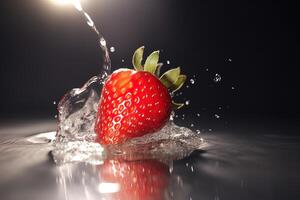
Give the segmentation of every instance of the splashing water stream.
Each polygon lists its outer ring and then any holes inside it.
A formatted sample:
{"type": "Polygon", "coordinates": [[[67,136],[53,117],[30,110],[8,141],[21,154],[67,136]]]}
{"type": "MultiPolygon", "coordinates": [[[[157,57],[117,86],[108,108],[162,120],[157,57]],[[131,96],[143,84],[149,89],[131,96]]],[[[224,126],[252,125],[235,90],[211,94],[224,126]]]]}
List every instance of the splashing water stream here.
{"type": "Polygon", "coordinates": [[[93,77],[81,88],[76,88],[67,93],[58,104],[59,120],[59,124],[52,154],[56,163],[66,163],[70,162],[83,161],[91,163],[100,163],[107,158],[117,156],[123,156],[137,159],[142,158],[158,158],[168,160],[185,156],[192,152],[195,149],[201,148],[204,143],[198,134],[185,127],[180,127],[174,124],[172,120],[161,130],[156,133],[139,138],[133,139],[122,145],[108,146],[104,147],[95,142],[96,136],[94,129],[100,93],[106,78],[110,72],[111,68],[111,63],[107,46],[106,41],[97,28],[91,17],[85,11],[78,0],[75,0],[71,2],[87,22],[88,26],[97,34],[103,57],[103,61],[102,72],[97,76],[93,77]]]}
{"type": "MultiPolygon", "coordinates": [[[[103,63],[101,73],[97,76],[92,77],[82,88],[76,88],[67,93],[58,104],[59,122],[55,145],[56,149],[52,152],[54,156],[59,157],[58,155],[64,155],[66,151],[71,153],[62,157],[70,161],[79,161],[90,155],[91,153],[101,155],[102,148],[99,144],[93,143],[96,136],[94,132],[94,124],[96,117],[98,104],[100,97],[100,92],[104,82],[111,69],[111,62],[105,38],[98,29],[89,14],[83,9],[79,0],[72,0],[71,3],[86,21],[88,25],[97,36],[100,47],[102,51],[103,63]],[[80,154],[75,155],[72,152],[80,154]]],[[[59,158],[54,160],[59,162],[59,158]]]]}

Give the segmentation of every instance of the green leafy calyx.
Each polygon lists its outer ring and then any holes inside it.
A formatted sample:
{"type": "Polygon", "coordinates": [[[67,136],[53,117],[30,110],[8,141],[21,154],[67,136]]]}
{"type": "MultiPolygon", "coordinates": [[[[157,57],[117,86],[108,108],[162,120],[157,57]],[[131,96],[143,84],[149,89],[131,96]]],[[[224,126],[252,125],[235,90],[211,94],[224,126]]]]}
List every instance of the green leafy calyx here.
{"type": "MultiPolygon", "coordinates": [[[[180,67],[175,68],[167,71],[161,76],[160,75],[161,67],[164,65],[161,63],[159,63],[159,51],[155,51],[150,54],[146,59],[144,66],[142,63],[144,51],[144,46],[142,46],[135,51],[132,60],[133,65],[136,71],[146,71],[154,75],[159,78],[159,79],[165,87],[173,93],[174,92],[180,89],[184,84],[186,80],[186,75],[184,75],[180,74],[180,67]]],[[[176,103],[172,101],[173,109],[177,109],[181,108],[184,104],[180,103],[176,103]]]]}
{"type": "Polygon", "coordinates": [[[144,46],[143,46],[139,48],[135,51],[135,52],[133,56],[132,62],[134,67],[137,71],[141,71],[143,70],[142,63],[143,56],[144,50],[144,46]]]}

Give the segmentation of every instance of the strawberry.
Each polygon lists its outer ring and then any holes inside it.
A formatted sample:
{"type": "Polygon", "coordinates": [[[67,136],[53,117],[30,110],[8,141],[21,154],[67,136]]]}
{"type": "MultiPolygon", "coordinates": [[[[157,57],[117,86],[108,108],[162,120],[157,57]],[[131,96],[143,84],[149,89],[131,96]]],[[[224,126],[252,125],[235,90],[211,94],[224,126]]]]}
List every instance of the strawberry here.
{"type": "Polygon", "coordinates": [[[102,183],[111,183],[119,185],[118,190],[114,193],[110,193],[110,199],[135,200],[160,200],[164,199],[164,194],[168,186],[169,180],[169,169],[167,165],[156,160],[139,160],[135,161],[113,160],[106,160],[103,165],[99,166],[99,177],[102,183]]]}
{"type": "Polygon", "coordinates": [[[179,108],[184,105],[172,102],[169,91],[173,92],[179,89],[184,83],[186,79],[186,75],[180,75],[180,68],[171,69],[158,78],[160,69],[162,64],[158,63],[159,55],[158,51],[153,52],[146,60],[144,66],[142,66],[142,60],[144,47],[141,47],[135,51],[133,58],[133,63],[135,70],[122,68],[113,72],[106,80],[102,90],[95,127],[95,131],[101,144],[117,144],[122,143],[131,138],[140,136],[160,130],[165,124],[169,120],[172,109],[172,103],[175,108],[179,108]]]}

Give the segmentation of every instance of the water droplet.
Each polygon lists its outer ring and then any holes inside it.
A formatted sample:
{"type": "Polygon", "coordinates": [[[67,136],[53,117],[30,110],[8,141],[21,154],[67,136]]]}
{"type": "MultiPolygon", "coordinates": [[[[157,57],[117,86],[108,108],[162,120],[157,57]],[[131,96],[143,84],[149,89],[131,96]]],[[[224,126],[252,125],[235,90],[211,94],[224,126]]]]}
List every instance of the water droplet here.
{"type": "Polygon", "coordinates": [[[102,46],[106,48],[106,40],[102,37],[100,40],[101,47],[102,46]]]}
{"type": "Polygon", "coordinates": [[[233,90],[236,88],[233,86],[230,88],[233,90]]]}
{"type": "Polygon", "coordinates": [[[220,110],[223,108],[220,106],[217,108],[220,110]]]}
{"type": "Polygon", "coordinates": [[[230,58],[227,60],[230,62],[232,62],[232,59],[230,58]]]}
{"type": "Polygon", "coordinates": [[[53,104],[56,105],[56,101],[53,101],[53,104]]]}
{"type": "Polygon", "coordinates": [[[91,27],[95,26],[94,25],[94,23],[91,18],[87,13],[84,13],[85,16],[87,20],[87,24],[91,27]]]}
{"type": "Polygon", "coordinates": [[[193,84],[195,83],[195,80],[194,79],[190,79],[190,83],[193,84]]]}
{"type": "Polygon", "coordinates": [[[194,169],[193,166],[191,166],[191,170],[193,173],[194,169]]]}
{"type": "Polygon", "coordinates": [[[189,126],[194,127],[194,124],[193,123],[189,126]]]}
{"type": "Polygon", "coordinates": [[[209,71],[208,67],[207,69],[206,67],[206,71],[209,71]]]}
{"type": "Polygon", "coordinates": [[[216,73],[214,79],[213,79],[215,83],[216,81],[216,83],[221,81],[221,76],[220,75],[216,73]]]}
{"type": "Polygon", "coordinates": [[[172,164],[169,168],[169,173],[171,174],[173,171],[174,169],[172,164]]]}
{"type": "Polygon", "coordinates": [[[110,47],[110,52],[113,52],[111,53],[115,52],[115,47],[111,46],[113,47],[110,47]]]}
{"type": "Polygon", "coordinates": [[[170,62],[170,61],[168,60],[166,61],[169,66],[170,62]]]}
{"type": "Polygon", "coordinates": [[[54,116],[55,120],[58,116],[56,115],[54,116]]]}
{"type": "Polygon", "coordinates": [[[120,60],[124,63],[124,59],[120,60]]]}
{"type": "Polygon", "coordinates": [[[198,116],[196,117],[200,117],[200,113],[195,114],[198,116]]]}
{"type": "Polygon", "coordinates": [[[188,101],[187,99],[185,102],[186,105],[189,105],[190,103],[189,99],[188,101]]]}
{"type": "Polygon", "coordinates": [[[174,119],[174,114],[173,112],[170,116],[170,120],[173,121],[174,119]]]}
{"type": "Polygon", "coordinates": [[[189,88],[189,85],[186,85],[186,88],[189,88]]]}
{"type": "Polygon", "coordinates": [[[196,132],[198,134],[202,133],[201,132],[201,131],[197,129],[196,132]]]}
{"type": "Polygon", "coordinates": [[[215,118],[219,119],[221,117],[217,114],[214,114],[215,118]]]}
{"type": "Polygon", "coordinates": [[[207,130],[210,132],[213,130],[211,129],[207,130]]]}

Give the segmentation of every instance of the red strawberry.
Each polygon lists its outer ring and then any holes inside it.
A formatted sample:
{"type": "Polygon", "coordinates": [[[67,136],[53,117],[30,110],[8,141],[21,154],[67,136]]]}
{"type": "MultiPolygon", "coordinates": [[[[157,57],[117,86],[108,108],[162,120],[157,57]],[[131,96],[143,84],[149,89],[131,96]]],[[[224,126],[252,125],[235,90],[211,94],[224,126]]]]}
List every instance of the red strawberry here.
{"type": "MultiPolygon", "coordinates": [[[[144,70],[141,64],[143,53],[143,46],[135,52],[133,59],[133,63],[136,70],[126,69],[120,69],[115,71],[109,76],[104,85],[102,91],[95,128],[95,130],[99,137],[101,143],[106,144],[115,144],[122,143],[130,138],[142,136],[146,134],[154,132],[162,128],[169,119],[172,107],[172,101],[168,89],[175,91],[182,86],[187,76],[180,75],[180,67],[168,71],[159,78],[154,75],[159,75],[159,69],[162,65],[158,63],[158,51],[153,52],[147,59],[144,65],[144,70]]],[[[180,108],[183,104],[173,104],[180,108]]]]}
{"type": "Polygon", "coordinates": [[[122,160],[107,160],[100,167],[99,171],[100,179],[102,183],[110,183],[117,184],[119,187],[115,193],[111,193],[109,199],[136,200],[160,200],[164,199],[164,193],[167,188],[169,180],[169,170],[167,165],[158,161],[154,160],[127,161],[122,160]]]}

